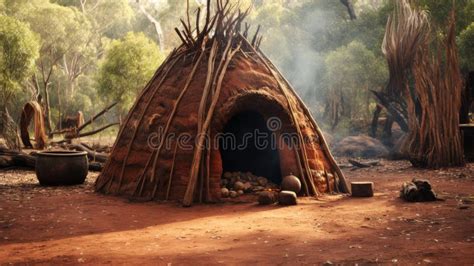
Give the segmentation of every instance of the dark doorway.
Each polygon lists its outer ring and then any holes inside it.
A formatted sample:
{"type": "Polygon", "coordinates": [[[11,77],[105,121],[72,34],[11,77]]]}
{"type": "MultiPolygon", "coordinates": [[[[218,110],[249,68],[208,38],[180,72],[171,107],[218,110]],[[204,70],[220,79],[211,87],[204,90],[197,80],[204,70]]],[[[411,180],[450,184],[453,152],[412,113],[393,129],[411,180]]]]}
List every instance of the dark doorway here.
{"type": "Polygon", "coordinates": [[[222,160],[224,172],[251,172],[255,175],[265,177],[274,183],[279,185],[282,179],[281,175],[279,154],[276,145],[272,145],[272,132],[267,128],[265,118],[257,112],[253,111],[245,111],[237,114],[228,121],[224,128],[222,137],[219,140],[219,144],[222,160]]]}

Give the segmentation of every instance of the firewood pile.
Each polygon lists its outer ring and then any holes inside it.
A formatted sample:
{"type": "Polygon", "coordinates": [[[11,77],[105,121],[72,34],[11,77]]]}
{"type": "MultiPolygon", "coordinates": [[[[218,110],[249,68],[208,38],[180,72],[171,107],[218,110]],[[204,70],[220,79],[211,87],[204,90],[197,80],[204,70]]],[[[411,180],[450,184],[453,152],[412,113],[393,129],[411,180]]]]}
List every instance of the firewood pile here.
{"type": "Polygon", "coordinates": [[[249,172],[225,172],[221,180],[221,194],[223,198],[236,198],[242,195],[247,194],[254,194],[258,193],[262,191],[275,190],[279,189],[278,185],[274,184],[266,178],[261,176],[257,176],[249,172]]]}

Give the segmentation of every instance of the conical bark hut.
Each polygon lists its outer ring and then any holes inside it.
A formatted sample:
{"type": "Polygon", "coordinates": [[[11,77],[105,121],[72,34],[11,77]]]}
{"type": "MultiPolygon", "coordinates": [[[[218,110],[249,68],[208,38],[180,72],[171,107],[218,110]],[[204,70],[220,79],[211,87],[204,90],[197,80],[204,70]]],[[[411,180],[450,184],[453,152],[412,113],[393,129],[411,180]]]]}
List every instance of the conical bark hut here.
{"type": "MultiPolygon", "coordinates": [[[[303,186],[301,195],[316,196],[326,192],[349,192],[344,176],[335,162],[320,130],[308,109],[285,78],[259,49],[262,38],[257,32],[249,38],[249,25],[242,23],[247,13],[234,8],[229,2],[218,1],[211,15],[211,5],[209,0],[204,24],[200,25],[200,9],[197,13],[196,23],[193,29],[189,21],[182,21],[183,30],[175,29],[182,41],[182,45],[171,53],[139,96],[122,126],[110,157],[96,183],[96,190],[103,193],[162,200],[182,200],[184,206],[189,206],[194,202],[216,201],[220,199],[220,182],[224,169],[223,158],[219,140],[229,122],[238,115],[243,113],[252,114],[246,118],[252,120],[255,115],[263,118],[276,144],[276,150],[279,161],[276,166],[283,177],[292,173],[299,177],[303,186]]],[[[259,160],[259,164],[266,164],[266,160],[259,160]]]]}

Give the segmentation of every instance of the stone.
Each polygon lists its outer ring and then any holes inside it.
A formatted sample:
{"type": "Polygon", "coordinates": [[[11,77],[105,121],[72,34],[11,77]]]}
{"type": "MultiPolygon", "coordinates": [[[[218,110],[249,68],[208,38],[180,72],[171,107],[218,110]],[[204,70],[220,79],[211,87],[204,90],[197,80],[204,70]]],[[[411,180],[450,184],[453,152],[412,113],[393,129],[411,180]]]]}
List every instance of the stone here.
{"type": "Polygon", "coordinates": [[[227,198],[229,195],[229,190],[226,188],[222,188],[221,191],[221,196],[225,198],[227,198]]]}
{"type": "Polygon", "coordinates": [[[223,175],[224,178],[226,179],[230,179],[232,176],[233,175],[229,172],[225,172],[223,175]]]}
{"type": "Polygon", "coordinates": [[[283,178],[281,185],[281,189],[285,191],[292,191],[296,193],[299,193],[301,189],[301,183],[299,179],[296,176],[292,175],[288,175],[283,178]]]}
{"type": "Polygon", "coordinates": [[[233,185],[235,191],[242,190],[244,190],[245,186],[244,188],[244,183],[240,181],[238,181],[234,183],[234,187],[233,185]]]}
{"type": "Polygon", "coordinates": [[[242,190],[238,190],[237,192],[239,196],[244,194],[244,191],[242,190]]]}
{"type": "Polygon", "coordinates": [[[258,203],[261,205],[267,205],[274,204],[277,200],[277,198],[274,192],[268,191],[263,191],[258,194],[258,203]]]}
{"type": "Polygon", "coordinates": [[[268,180],[264,177],[259,177],[258,176],[257,181],[259,184],[259,185],[264,187],[268,184],[268,180]]]}
{"type": "Polygon", "coordinates": [[[245,184],[244,182],[244,192],[251,192],[252,188],[252,186],[250,182],[246,182],[245,184]]]}
{"type": "Polygon", "coordinates": [[[291,191],[281,191],[278,195],[278,200],[280,205],[284,205],[286,206],[293,205],[297,205],[297,196],[295,192],[291,191]]]}
{"type": "Polygon", "coordinates": [[[351,189],[352,193],[351,193],[353,197],[373,197],[374,193],[374,186],[373,182],[351,182],[351,189]]]}
{"type": "Polygon", "coordinates": [[[380,140],[366,136],[351,136],[343,139],[334,145],[333,151],[335,155],[340,156],[356,157],[371,158],[381,158],[388,157],[390,153],[380,140]]]}
{"type": "Polygon", "coordinates": [[[231,198],[235,198],[238,197],[238,193],[235,191],[231,191],[230,190],[229,195],[231,198]]]}
{"type": "Polygon", "coordinates": [[[261,186],[255,186],[253,189],[254,192],[261,191],[263,191],[265,188],[261,186]]]}

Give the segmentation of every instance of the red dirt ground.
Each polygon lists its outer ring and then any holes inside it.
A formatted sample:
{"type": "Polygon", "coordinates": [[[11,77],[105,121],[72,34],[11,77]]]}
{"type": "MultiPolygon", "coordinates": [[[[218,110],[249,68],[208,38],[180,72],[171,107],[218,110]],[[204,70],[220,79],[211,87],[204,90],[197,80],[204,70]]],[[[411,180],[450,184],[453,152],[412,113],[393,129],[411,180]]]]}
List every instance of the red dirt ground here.
{"type": "Polygon", "coordinates": [[[176,264],[320,264],[324,263],[345,264],[397,263],[402,264],[424,264],[428,263],[465,265],[474,263],[474,181],[474,163],[465,168],[437,171],[415,170],[406,162],[384,162],[384,166],[353,171],[345,170],[347,177],[352,181],[370,180],[375,182],[376,193],[374,198],[327,197],[319,201],[311,199],[300,199],[300,205],[290,207],[268,206],[263,207],[252,203],[227,203],[208,205],[197,205],[191,208],[182,208],[178,203],[132,203],[125,199],[95,194],[91,189],[97,174],[90,174],[85,185],[67,188],[45,188],[38,186],[33,172],[21,171],[0,172],[0,264],[161,264],[165,265],[176,264]],[[429,178],[436,191],[447,200],[429,203],[404,203],[398,197],[398,191],[403,181],[409,180],[414,177],[429,178]]]}

